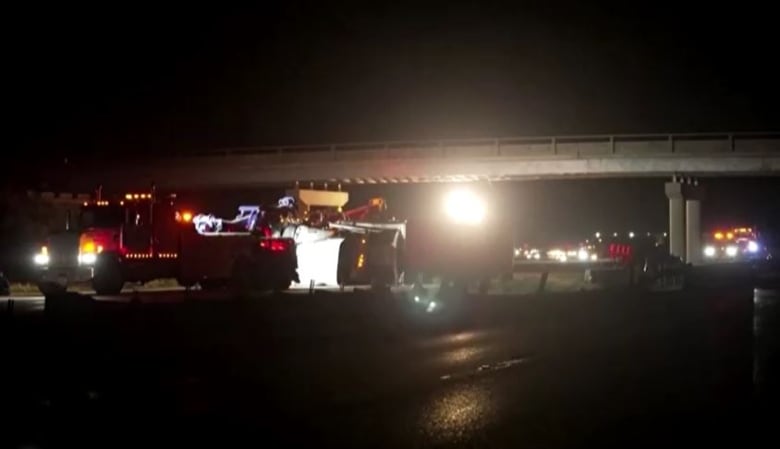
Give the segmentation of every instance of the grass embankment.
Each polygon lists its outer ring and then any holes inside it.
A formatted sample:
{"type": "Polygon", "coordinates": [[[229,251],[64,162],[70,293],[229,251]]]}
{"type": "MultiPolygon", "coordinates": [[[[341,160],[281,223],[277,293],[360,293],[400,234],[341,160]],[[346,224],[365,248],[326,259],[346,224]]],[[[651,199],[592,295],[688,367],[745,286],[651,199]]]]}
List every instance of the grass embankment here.
{"type": "MultiPolygon", "coordinates": [[[[166,279],[153,280],[144,284],[134,284],[128,283],[124,285],[124,290],[131,290],[136,289],[141,291],[151,289],[175,288],[180,286],[175,279],[166,279]]],[[[36,296],[41,294],[36,284],[28,283],[12,282],[10,288],[11,296],[36,296]]],[[[88,292],[92,291],[92,287],[87,283],[80,283],[69,286],[69,290],[77,292],[88,292]]]]}

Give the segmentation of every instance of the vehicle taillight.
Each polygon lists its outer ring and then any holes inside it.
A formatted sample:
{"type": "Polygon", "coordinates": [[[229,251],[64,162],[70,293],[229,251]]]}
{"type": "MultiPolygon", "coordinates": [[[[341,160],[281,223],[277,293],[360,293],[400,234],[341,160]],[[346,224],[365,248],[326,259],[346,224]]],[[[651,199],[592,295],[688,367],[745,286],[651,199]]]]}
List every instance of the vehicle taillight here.
{"type": "Polygon", "coordinates": [[[285,240],[281,240],[274,239],[270,240],[260,240],[260,248],[267,249],[274,252],[281,252],[286,251],[289,247],[289,243],[285,240]]]}

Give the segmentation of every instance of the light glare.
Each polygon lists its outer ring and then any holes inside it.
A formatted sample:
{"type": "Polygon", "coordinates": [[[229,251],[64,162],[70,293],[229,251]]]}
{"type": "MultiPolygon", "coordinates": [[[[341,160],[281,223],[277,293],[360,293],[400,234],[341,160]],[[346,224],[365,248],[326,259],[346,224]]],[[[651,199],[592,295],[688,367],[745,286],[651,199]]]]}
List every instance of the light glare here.
{"type": "Polygon", "coordinates": [[[456,190],[449,193],[445,199],[445,212],[452,220],[458,223],[473,225],[480,224],[484,219],[486,212],[486,206],[483,200],[481,199],[472,192],[468,190],[456,190]]]}

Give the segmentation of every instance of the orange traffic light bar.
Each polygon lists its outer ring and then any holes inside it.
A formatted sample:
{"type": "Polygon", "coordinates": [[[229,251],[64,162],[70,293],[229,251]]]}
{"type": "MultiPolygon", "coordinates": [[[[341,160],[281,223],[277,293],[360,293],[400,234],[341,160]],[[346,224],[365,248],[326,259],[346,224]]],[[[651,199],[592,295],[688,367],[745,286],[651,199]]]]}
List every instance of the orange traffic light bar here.
{"type": "Polygon", "coordinates": [[[125,195],[125,199],[128,200],[149,199],[153,198],[151,193],[126,193],[125,195]]]}

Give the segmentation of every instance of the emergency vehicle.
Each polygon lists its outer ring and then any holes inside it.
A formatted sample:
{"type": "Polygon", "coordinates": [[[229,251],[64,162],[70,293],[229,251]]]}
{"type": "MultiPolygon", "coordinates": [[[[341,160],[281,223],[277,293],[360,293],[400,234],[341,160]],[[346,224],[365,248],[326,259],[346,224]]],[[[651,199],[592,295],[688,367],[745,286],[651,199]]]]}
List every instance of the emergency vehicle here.
{"type": "Polygon", "coordinates": [[[758,232],[751,227],[743,227],[745,226],[726,229],[719,229],[705,234],[703,238],[703,255],[706,261],[736,261],[753,260],[766,258],[767,254],[767,248],[761,244],[758,232]]]}

